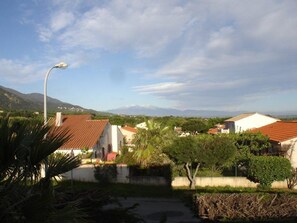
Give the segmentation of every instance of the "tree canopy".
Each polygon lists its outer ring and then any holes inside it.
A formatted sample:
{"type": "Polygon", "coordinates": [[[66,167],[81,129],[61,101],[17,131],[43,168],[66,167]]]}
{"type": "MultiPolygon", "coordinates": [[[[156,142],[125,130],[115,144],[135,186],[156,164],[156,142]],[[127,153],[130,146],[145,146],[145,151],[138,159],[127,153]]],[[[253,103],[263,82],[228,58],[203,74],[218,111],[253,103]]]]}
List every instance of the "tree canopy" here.
{"type": "Polygon", "coordinates": [[[190,181],[190,187],[194,188],[196,183],[195,178],[200,167],[206,167],[210,168],[214,170],[219,170],[223,167],[231,164],[235,158],[236,148],[233,141],[227,136],[221,135],[215,136],[203,134],[195,136],[181,137],[175,139],[172,144],[167,147],[164,151],[176,164],[182,164],[186,167],[187,175],[190,181]]]}

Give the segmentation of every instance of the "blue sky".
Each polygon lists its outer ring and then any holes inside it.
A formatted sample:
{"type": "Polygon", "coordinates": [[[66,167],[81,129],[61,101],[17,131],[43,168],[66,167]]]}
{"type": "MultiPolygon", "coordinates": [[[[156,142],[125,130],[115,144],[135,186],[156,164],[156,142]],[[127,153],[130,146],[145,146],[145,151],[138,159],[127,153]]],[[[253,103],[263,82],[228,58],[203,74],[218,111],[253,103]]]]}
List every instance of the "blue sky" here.
{"type": "Polygon", "coordinates": [[[48,95],[66,102],[101,111],[130,105],[153,106],[168,108],[209,110],[274,112],[279,111],[297,111],[297,0],[291,0],[232,0],[195,0],[191,1],[183,0],[104,0],[100,1],[86,0],[0,0],[0,85],[18,90],[24,93],[43,92],[43,80],[48,69],[61,61],[68,63],[70,67],[65,70],[53,69],[48,82],[48,95]]]}

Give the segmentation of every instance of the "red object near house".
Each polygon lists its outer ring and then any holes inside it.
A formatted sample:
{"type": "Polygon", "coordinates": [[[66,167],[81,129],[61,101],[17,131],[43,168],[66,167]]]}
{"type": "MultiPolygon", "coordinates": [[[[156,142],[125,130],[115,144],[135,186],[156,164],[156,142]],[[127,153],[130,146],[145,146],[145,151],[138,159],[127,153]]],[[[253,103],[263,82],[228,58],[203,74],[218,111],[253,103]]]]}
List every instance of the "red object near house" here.
{"type": "Polygon", "coordinates": [[[107,156],[107,161],[114,161],[116,159],[117,153],[115,152],[110,152],[112,153],[108,153],[107,156]]]}

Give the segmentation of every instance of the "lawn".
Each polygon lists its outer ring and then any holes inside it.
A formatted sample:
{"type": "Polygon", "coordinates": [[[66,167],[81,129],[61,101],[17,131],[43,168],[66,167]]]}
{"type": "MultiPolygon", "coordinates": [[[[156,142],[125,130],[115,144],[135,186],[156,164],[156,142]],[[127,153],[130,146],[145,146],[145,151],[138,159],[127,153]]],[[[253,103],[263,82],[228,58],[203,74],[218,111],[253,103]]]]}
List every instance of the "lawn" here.
{"type": "Polygon", "coordinates": [[[224,187],[198,187],[197,186],[195,190],[191,190],[187,187],[180,187],[174,188],[166,186],[139,185],[135,184],[125,184],[119,183],[113,184],[113,183],[102,185],[98,183],[94,182],[89,182],[73,181],[73,185],[70,181],[60,181],[56,186],[62,189],[70,189],[74,191],[78,191],[92,189],[101,189],[108,192],[114,196],[133,197],[181,197],[185,195],[193,194],[210,193],[263,193],[261,192],[270,193],[284,193],[297,194],[297,190],[281,189],[272,189],[266,190],[255,188],[245,188],[239,187],[237,188],[228,186],[224,187]]]}

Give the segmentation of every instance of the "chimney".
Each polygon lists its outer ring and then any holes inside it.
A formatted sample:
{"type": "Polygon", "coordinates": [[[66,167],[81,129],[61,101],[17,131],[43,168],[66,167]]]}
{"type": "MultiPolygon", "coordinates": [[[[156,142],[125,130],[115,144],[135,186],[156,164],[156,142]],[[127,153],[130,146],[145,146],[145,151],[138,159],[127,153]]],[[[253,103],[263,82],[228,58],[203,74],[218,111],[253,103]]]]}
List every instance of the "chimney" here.
{"type": "Polygon", "coordinates": [[[61,112],[57,112],[56,115],[55,126],[59,127],[60,125],[61,127],[63,122],[62,117],[62,113],[61,112]]]}

